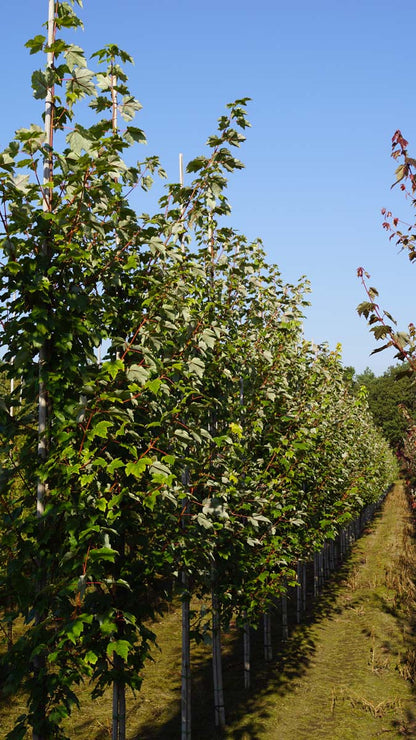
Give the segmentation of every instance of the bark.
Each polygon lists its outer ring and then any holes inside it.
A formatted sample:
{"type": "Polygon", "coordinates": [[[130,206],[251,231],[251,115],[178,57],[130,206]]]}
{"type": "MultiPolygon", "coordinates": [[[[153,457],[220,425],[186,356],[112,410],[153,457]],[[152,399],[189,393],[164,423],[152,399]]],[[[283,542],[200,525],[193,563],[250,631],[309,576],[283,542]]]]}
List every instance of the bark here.
{"type": "MultiPolygon", "coordinates": [[[[182,603],[182,652],[181,675],[181,740],[190,740],[191,736],[191,666],[190,643],[190,609],[189,578],[188,573],[184,569],[181,574],[181,578],[183,590],[182,603]]],[[[184,503],[184,512],[185,516],[182,517],[182,528],[186,529],[186,521],[189,514],[189,501],[187,498],[184,503]]],[[[182,482],[186,490],[188,490],[189,482],[189,469],[184,469],[182,476],[182,482]]]]}
{"type": "Polygon", "coordinates": [[[296,621],[298,625],[301,621],[303,608],[302,600],[303,584],[303,570],[302,563],[298,560],[296,568],[297,575],[296,598],[296,621]]]}
{"type": "Polygon", "coordinates": [[[281,598],[282,625],[282,638],[285,642],[287,640],[289,635],[288,630],[288,615],[287,600],[287,596],[283,595],[281,598]]]}
{"type": "MultiPolygon", "coordinates": [[[[117,680],[113,682],[113,700],[112,733],[112,740],[125,740],[126,736],[126,715],[125,692],[125,683],[121,680],[117,680]]],[[[114,653],[113,656],[113,661],[114,667],[120,675],[123,673],[124,665],[124,660],[119,655],[114,653]]]]}
{"type": "Polygon", "coordinates": [[[271,631],[271,614],[269,610],[263,614],[264,638],[264,658],[266,662],[271,662],[273,658],[272,644],[271,631]]]}
{"type": "Polygon", "coordinates": [[[244,663],[244,685],[245,689],[250,688],[251,676],[251,656],[250,633],[250,626],[248,621],[246,620],[243,627],[243,641],[244,663]]]}
{"type": "Polygon", "coordinates": [[[191,736],[191,676],[190,653],[190,601],[188,591],[189,583],[187,574],[182,571],[182,583],[184,591],[182,606],[182,658],[181,681],[181,740],[190,740],[191,736]]]}
{"type": "Polygon", "coordinates": [[[215,727],[225,727],[225,713],[223,689],[222,666],[220,617],[218,596],[216,590],[215,578],[213,578],[212,597],[212,654],[213,674],[214,696],[215,727]]]}
{"type": "MultiPolygon", "coordinates": [[[[49,423],[48,414],[49,403],[45,375],[49,360],[48,351],[48,343],[45,341],[39,351],[38,370],[39,375],[38,388],[38,455],[42,463],[46,461],[48,449],[47,431],[49,423]]],[[[45,103],[44,126],[47,150],[43,166],[43,212],[50,212],[52,205],[52,193],[51,186],[45,183],[51,183],[53,174],[52,161],[53,138],[54,134],[53,119],[53,88],[48,88],[45,103]]],[[[41,727],[46,724],[48,693],[46,682],[46,658],[44,653],[40,653],[33,659],[33,673],[39,689],[36,713],[38,720],[33,730],[33,740],[48,740],[41,727]]],[[[47,484],[45,480],[38,477],[36,499],[36,517],[41,520],[44,513],[47,484]]],[[[48,0],[48,47],[52,46],[55,36],[55,0],[48,0]]],[[[39,562],[39,572],[38,587],[41,591],[45,576],[42,570],[42,564],[39,562]]],[[[50,252],[50,244],[46,238],[42,246],[42,255],[47,256],[50,252]]],[[[54,53],[50,51],[47,55],[47,68],[52,67],[54,62],[54,53]]],[[[39,624],[44,616],[38,611],[35,616],[35,623],[39,624]]]]}

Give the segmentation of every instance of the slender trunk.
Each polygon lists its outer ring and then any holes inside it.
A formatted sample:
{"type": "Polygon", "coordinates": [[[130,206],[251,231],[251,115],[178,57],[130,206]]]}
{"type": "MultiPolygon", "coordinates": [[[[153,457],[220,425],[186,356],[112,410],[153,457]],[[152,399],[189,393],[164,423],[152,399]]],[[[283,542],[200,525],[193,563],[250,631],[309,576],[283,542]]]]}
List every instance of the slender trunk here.
{"type": "MultiPolygon", "coordinates": [[[[45,340],[39,351],[38,370],[38,455],[42,464],[46,461],[48,449],[47,431],[48,427],[48,410],[49,406],[47,388],[45,377],[49,362],[48,349],[48,344],[45,340]]],[[[46,152],[43,165],[43,212],[50,212],[52,208],[52,193],[53,161],[52,157],[54,129],[53,124],[54,96],[53,87],[47,89],[45,104],[44,125],[46,144],[46,152]]],[[[41,728],[45,723],[46,719],[48,695],[46,683],[46,658],[45,653],[41,652],[33,659],[33,672],[38,686],[37,715],[39,719],[38,726],[33,728],[32,740],[48,740],[41,728]]],[[[36,516],[40,521],[44,515],[47,483],[40,475],[37,482],[36,505],[36,516]]],[[[52,47],[55,36],[55,0],[48,0],[48,47],[52,47]]],[[[50,252],[50,245],[47,237],[41,247],[42,256],[47,257],[50,252]]],[[[39,569],[38,587],[40,591],[44,583],[45,575],[42,570],[42,565],[40,561],[39,569]]],[[[52,68],[54,63],[54,52],[47,52],[47,68],[52,68]]],[[[36,612],[35,617],[35,623],[39,624],[43,618],[43,614],[36,612]]]]}
{"type": "MultiPolygon", "coordinates": [[[[215,727],[225,727],[225,715],[222,672],[221,637],[220,618],[220,610],[218,594],[218,584],[215,548],[211,568],[211,596],[212,618],[212,658],[213,678],[215,727]]],[[[217,432],[217,420],[215,410],[211,410],[209,428],[211,436],[214,437],[217,432]]],[[[213,276],[214,266],[212,230],[210,226],[209,231],[209,238],[211,242],[211,288],[213,292],[213,276]]],[[[216,497],[214,492],[213,499],[214,509],[216,502],[216,497]]],[[[211,461],[211,470],[212,468],[212,459],[211,461]]],[[[213,475],[216,473],[212,470],[213,475]]]]}
{"type": "MultiPolygon", "coordinates": [[[[116,674],[113,683],[113,711],[112,740],[125,740],[126,736],[126,699],[125,701],[126,688],[124,678],[125,661],[122,657],[114,652],[113,655],[113,666],[116,674]]],[[[114,578],[119,579],[121,575],[122,565],[125,558],[125,545],[124,536],[122,536],[119,548],[119,555],[118,562],[114,578]]],[[[123,639],[124,635],[124,623],[123,612],[120,610],[117,615],[117,639],[123,639]]],[[[116,592],[116,600],[117,598],[117,590],[116,592]]]]}
{"type": "Polygon", "coordinates": [[[324,582],[328,581],[330,571],[329,564],[329,544],[327,541],[324,546],[323,553],[323,564],[324,578],[324,582]]]}
{"type": "MultiPolygon", "coordinates": [[[[43,166],[43,211],[49,213],[52,209],[52,193],[53,161],[52,156],[54,131],[53,124],[54,92],[51,86],[47,92],[45,104],[45,128],[46,150],[43,166]]],[[[38,455],[42,462],[46,460],[47,456],[48,399],[47,388],[45,380],[45,373],[48,363],[48,345],[45,341],[39,351],[38,418],[38,455]]],[[[48,46],[52,47],[55,37],[55,5],[54,0],[48,0],[48,46]]],[[[46,482],[39,479],[37,486],[37,504],[36,509],[38,518],[43,516],[45,504],[46,482]]],[[[43,242],[41,250],[44,257],[48,257],[50,253],[50,245],[47,237],[43,242]]],[[[54,53],[50,51],[47,55],[47,68],[52,68],[54,63],[54,53]]]]}
{"type": "MultiPolygon", "coordinates": [[[[182,599],[182,652],[181,675],[181,740],[190,740],[191,736],[191,666],[190,643],[190,609],[189,576],[185,569],[183,569],[181,575],[182,586],[183,590],[182,599]]],[[[186,529],[186,520],[189,513],[189,501],[187,498],[184,503],[184,512],[185,516],[182,517],[182,528],[186,529]]],[[[187,468],[183,471],[182,478],[182,482],[186,490],[188,490],[189,482],[189,471],[187,468]]]]}
{"type": "MultiPolygon", "coordinates": [[[[118,713],[119,709],[118,682],[113,682],[112,709],[112,740],[118,740],[118,721],[119,717],[118,713]]],[[[114,655],[114,664],[116,660],[117,655],[114,655]]]]}
{"type": "Polygon", "coordinates": [[[264,658],[266,662],[271,662],[273,658],[272,644],[271,629],[271,614],[269,610],[263,614],[264,638],[264,658]]]}
{"type": "Polygon", "coordinates": [[[303,572],[302,563],[298,560],[296,568],[297,575],[296,598],[296,620],[297,624],[300,624],[302,617],[303,606],[302,604],[303,582],[303,572]]]}
{"type": "Polygon", "coordinates": [[[319,565],[318,552],[314,552],[313,556],[314,576],[314,588],[313,590],[315,599],[318,595],[319,591],[319,565]]]}
{"type": "MultiPolygon", "coordinates": [[[[116,677],[112,687],[113,691],[112,702],[113,709],[112,714],[112,740],[125,740],[126,736],[126,715],[125,682],[123,679],[125,664],[124,658],[113,652],[113,666],[116,673],[116,677]]],[[[117,638],[122,639],[124,634],[122,613],[120,611],[118,622],[117,638]]],[[[122,557],[124,556],[124,549],[122,557]]]]}
{"type": "MultiPolygon", "coordinates": [[[[119,675],[113,683],[113,715],[112,740],[125,740],[126,734],[125,683],[122,677],[124,669],[124,660],[118,654],[113,654],[113,663],[116,670],[119,675]]],[[[112,130],[114,137],[117,133],[118,121],[118,99],[116,87],[117,83],[117,77],[112,71],[111,76],[112,123],[112,130]]],[[[123,624],[121,618],[118,630],[119,638],[123,633],[123,624]]],[[[120,557],[124,559],[125,555],[124,542],[120,550],[120,557]]],[[[117,248],[119,244],[119,238],[117,233],[115,239],[115,244],[117,248]]],[[[116,352],[116,358],[120,358],[120,352],[116,352]]],[[[118,182],[118,178],[114,177],[115,182],[118,182]]],[[[99,362],[101,358],[99,354],[99,362]]]]}
{"type": "MultiPolygon", "coordinates": [[[[182,645],[181,668],[181,740],[191,740],[192,716],[191,691],[191,663],[190,640],[190,608],[189,575],[185,568],[181,571],[182,593],[182,645]]],[[[186,496],[183,506],[183,515],[181,521],[181,526],[184,531],[186,528],[190,513],[190,507],[189,498],[186,496]]],[[[189,489],[190,477],[189,468],[185,467],[182,473],[182,485],[188,495],[189,489]]],[[[183,154],[179,153],[179,181],[182,188],[184,184],[183,154]]],[[[184,216],[184,209],[181,207],[181,220],[184,216]]],[[[185,251],[181,235],[181,243],[182,251],[185,251]]]]}
{"type": "Polygon", "coordinates": [[[319,590],[321,590],[323,586],[325,581],[324,572],[324,551],[323,549],[318,553],[319,571],[319,580],[318,582],[319,586],[319,590]]]}
{"type": "MultiPolygon", "coordinates": [[[[246,614],[244,611],[243,638],[243,653],[244,675],[244,685],[245,689],[250,688],[251,678],[251,653],[250,630],[250,626],[248,621],[246,618],[246,614]]],[[[243,377],[240,377],[239,401],[241,410],[244,405],[244,381],[243,377]]],[[[241,411],[241,424],[243,427],[243,414],[241,411]]]]}
{"type": "MultiPolygon", "coordinates": [[[[11,618],[9,618],[9,620],[7,624],[7,650],[10,652],[13,646],[13,622],[11,618]]],[[[7,606],[10,611],[12,607],[12,602],[10,598],[8,598],[7,601],[7,606]]]]}
{"type": "Polygon", "coordinates": [[[302,564],[302,610],[304,614],[306,612],[307,604],[307,571],[306,564],[304,561],[302,564]]]}
{"type": "Polygon", "coordinates": [[[184,591],[182,605],[182,659],[181,682],[181,740],[190,740],[191,736],[191,676],[190,653],[190,600],[188,591],[189,585],[188,575],[183,570],[182,575],[182,583],[184,591]]]}
{"type": "MultiPolygon", "coordinates": [[[[214,699],[214,708],[215,726],[222,728],[225,726],[225,713],[223,687],[221,646],[220,609],[219,603],[217,575],[215,557],[215,551],[211,569],[211,592],[212,614],[212,657],[213,677],[214,699]]],[[[212,219],[212,209],[209,216],[208,229],[207,236],[210,249],[210,266],[209,283],[211,298],[214,304],[215,253],[214,231],[212,219]]],[[[211,417],[209,426],[211,436],[214,437],[217,432],[217,421],[215,408],[211,413],[211,417]]],[[[215,508],[215,493],[212,500],[215,508]]]]}
{"type": "Polygon", "coordinates": [[[243,627],[243,643],[244,665],[244,685],[245,689],[250,688],[251,676],[251,657],[250,634],[250,627],[249,623],[247,619],[245,619],[243,627]]]}
{"type": "Polygon", "coordinates": [[[282,637],[283,641],[287,640],[289,635],[288,628],[288,615],[287,600],[287,596],[283,595],[281,598],[282,625],[282,637]]]}
{"type": "Polygon", "coordinates": [[[213,566],[212,593],[212,655],[213,669],[214,701],[215,727],[225,727],[225,713],[223,689],[222,667],[221,642],[220,616],[218,595],[216,590],[215,573],[215,566],[213,566]]]}
{"type": "Polygon", "coordinates": [[[335,544],[334,540],[331,540],[330,545],[330,566],[331,574],[335,569],[336,565],[335,550],[335,544]]]}
{"type": "MultiPolygon", "coordinates": [[[[9,615],[9,620],[7,624],[7,650],[10,651],[13,646],[13,622],[9,615]]],[[[11,596],[7,596],[7,608],[10,612],[12,611],[13,601],[11,596]]],[[[14,378],[12,378],[10,382],[10,391],[13,395],[14,387],[14,378]]],[[[10,416],[13,417],[14,413],[14,409],[12,405],[9,410],[10,416]]]]}
{"type": "MultiPolygon", "coordinates": [[[[125,691],[125,684],[123,680],[119,678],[113,682],[113,695],[112,740],[125,740],[126,736],[126,714],[125,691]]],[[[124,668],[124,660],[118,655],[114,653],[113,656],[113,663],[114,667],[119,674],[122,675],[124,668]]]]}

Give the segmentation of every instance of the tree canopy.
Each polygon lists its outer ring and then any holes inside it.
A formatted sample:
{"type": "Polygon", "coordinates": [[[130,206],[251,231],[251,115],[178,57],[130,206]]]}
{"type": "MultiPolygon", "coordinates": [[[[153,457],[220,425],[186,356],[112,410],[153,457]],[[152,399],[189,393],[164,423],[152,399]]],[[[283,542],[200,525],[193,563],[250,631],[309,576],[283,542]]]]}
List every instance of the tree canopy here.
{"type": "Polygon", "coordinates": [[[412,418],[416,418],[416,399],[414,378],[403,373],[403,366],[391,366],[381,376],[377,376],[368,368],[354,378],[355,387],[366,386],[368,393],[368,403],[375,422],[393,449],[402,450],[409,422],[403,411],[404,408],[412,418]]]}

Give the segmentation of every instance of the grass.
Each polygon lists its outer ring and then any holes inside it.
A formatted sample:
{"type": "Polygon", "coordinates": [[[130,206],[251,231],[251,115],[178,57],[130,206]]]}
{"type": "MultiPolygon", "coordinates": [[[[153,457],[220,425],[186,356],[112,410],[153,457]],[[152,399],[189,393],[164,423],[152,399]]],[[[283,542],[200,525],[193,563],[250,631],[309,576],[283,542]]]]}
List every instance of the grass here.
{"type": "MultiPolygon", "coordinates": [[[[412,614],[415,604],[416,547],[407,502],[401,487],[397,486],[387,500],[382,514],[376,520],[367,535],[358,542],[346,566],[317,605],[313,621],[292,634],[292,640],[303,636],[310,648],[301,649],[308,666],[301,676],[295,677],[280,690],[282,679],[271,677],[263,691],[257,692],[250,703],[251,720],[237,718],[227,737],[284,739],[288,740],[370,738],[385,736],[389,738],[416,737],[415,699],[414,694],[416,645],[412,627],[412,614]]],[[[284,668],[276,665],[276,674],[284,668]]]]}
{"type": "MultiPolygon", "coordinates": [[[[286,644],[279,641],[279,624],[274,625],[275,660],[266,666],[262,659],[260,630],[253,634],[253,688],[247,692],[243,688],[241,635],[235,630],[225,637],[224,680],[227,728],[222,737],[243,740],[267,739],[274,740],[335,740],[416,737],[415,693],[416,667],[416,641],[412,616],[416,603],[416,546],[410,513],[402,488],[398,485],[388,497],[382,512],[354,548],[351,556],[323,593],[306,623],[294,628],[286,644]]],[[[154,662],[146,667],[142,691],[128,702],[128,740],[172,740],[180,737],[180,609],[173,605],[155,626],[160,650],[154,653],[154,662]]],[[[211,670],[208,649],[200,645],[193,650],[193,738],[208,740],[218,736],[213,725],[211,670]]],[[[92,703],[86,686],[81,692],[82,712],[75,712],[65,727],[71,739],[105,740],[111,737],[111,693],[92,703]]],[[[13,718],[24,709],[24,700],[19,696],[12,705],[0,705],[0,725],[5,734],[13,718]]]]}

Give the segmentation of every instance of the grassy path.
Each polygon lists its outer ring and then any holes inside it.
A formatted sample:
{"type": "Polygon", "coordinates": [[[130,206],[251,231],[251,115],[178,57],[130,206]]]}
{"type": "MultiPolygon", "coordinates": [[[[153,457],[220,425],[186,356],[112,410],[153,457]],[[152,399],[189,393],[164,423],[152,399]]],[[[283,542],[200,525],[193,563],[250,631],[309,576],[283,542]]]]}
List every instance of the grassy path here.
{"type": "Polygon", "coordinates": [[[262,691],[249,702],[250,720],[237,720],[227,737],[279,739],[284,740],[335,740],[416,737],[416,703],[414,691],[416,644],[411,625],[415,594],[416,550],[406,500],[401,486],[397,486],[387,499],[383,511],[374,522],[368,534],[358,542],[344,572],[335,587],[328,590],[318,608],[322,613],[313,624],[298,630],[293,634],[287,660],[292,666],[297,653],[303,654],[304,668],[302,675],[270,680],[262,691]]]}
{"type": "MultiPolygon", "coordinates": [[[[416,548],[408,505],[402,488],[398,484],[388,497],[382,510],[361,540],[355,544],[351,557],[320,599],[310,622],[296,628],[275,662],[265,669],[261,656],[261,645],[255,646],[253,689],[249,693],[242,690],[241,649],[240,636],[230,636],[224,661],[224,682],[228,726],[224,737],[239,740],[369,740],[375,738],[416,738],[416,699],[414,689],[416,674],[416,639],[412,634],[412,613],[415,609],[416,548]]],[[[147,668],[142,690],[135,703],[129,705],[129,740],[177,740],[180,736],[179,698],[180,684],[180,613],[173,609],[160,623],[158,639],[162,652],[155,656],[155,663],[147,668]]],[[[205,648],[193,650],[193,739],[208,740],[217,737],[212,722],[212,696],[209,655],[205,648]]],[[[110,736],[102,730],[93,740],[110,736]]]]}
{"type": "MultiPolygon", "coordinates": [[[[402,487],[398,484],[388,497],[381,512],[354,548],[351,556],[320,598],[309,621],[295,629],[274,662],[265,667],[260,643],[253,646],[253,688],[247,692],[242,687],[241,636],[235,631],[225,640],[224,677],[227,729],[222,737],[238,740],[351,740],[416,738],[416,589],[416,545],[408,506],[402,487]]],[[[146,667],[142,691],[128,702],[128,740],[180,740],[180,609],[172,608],[155,627],[161,651],[154,654],[154,662],[146,667]]],[[[193,650],[193,740],[212,740],[218,736],[213,726],[211,671],[208,648],[200,647],[193,650]]],[[[87,688],[81,694],[82,711],[74,713],[65,727],[71,740],[106,740],[111,737],[111,693],[92,703],[87,688]]],[[[24,709],[24,700],[19,696],[13,704],[0,706],[0,726],[5,734],[11,725],[12,717],[24,709]]],[[[259,634],[252,642],[261,642],[259,634]]]]}
{"type": "MultiPolygon", "coordinates": [[[[255,688],[249,692],[242,690],[241,645],[231,643],[224,665],[224,677],[228,726],[224,737],[245,740],[355,740],[416,738],[416,638],[412,633],[412,614],[415,610],[416,547],[409,509],[402,487],[398,484],[388,497],[381,512],[354,548],[351,557],[320,599],[310,622],[295,629],[284,649],[273,664],[265,669],[261,659],[261,646],[257,646],[258,661],[255,665],[255,688]]],[[[179,738],[178,694],[179,690],[180,657],[176,639],[172,642],[177,616],[173,613],[167,617],[171,629],[161,632],[162,653],[155,665],[149,667],[136,717],[144,710],[154,715],[144,724],[137,722],[132,738],[165,740],[179,738]]],[[[201,675],[193,690],[193,737],[197,740],[208,740],[216,736],[212,723],[212,714],[209,663],[203,668],[206,657],[201,649],[194,658],[201,675]]]]}

